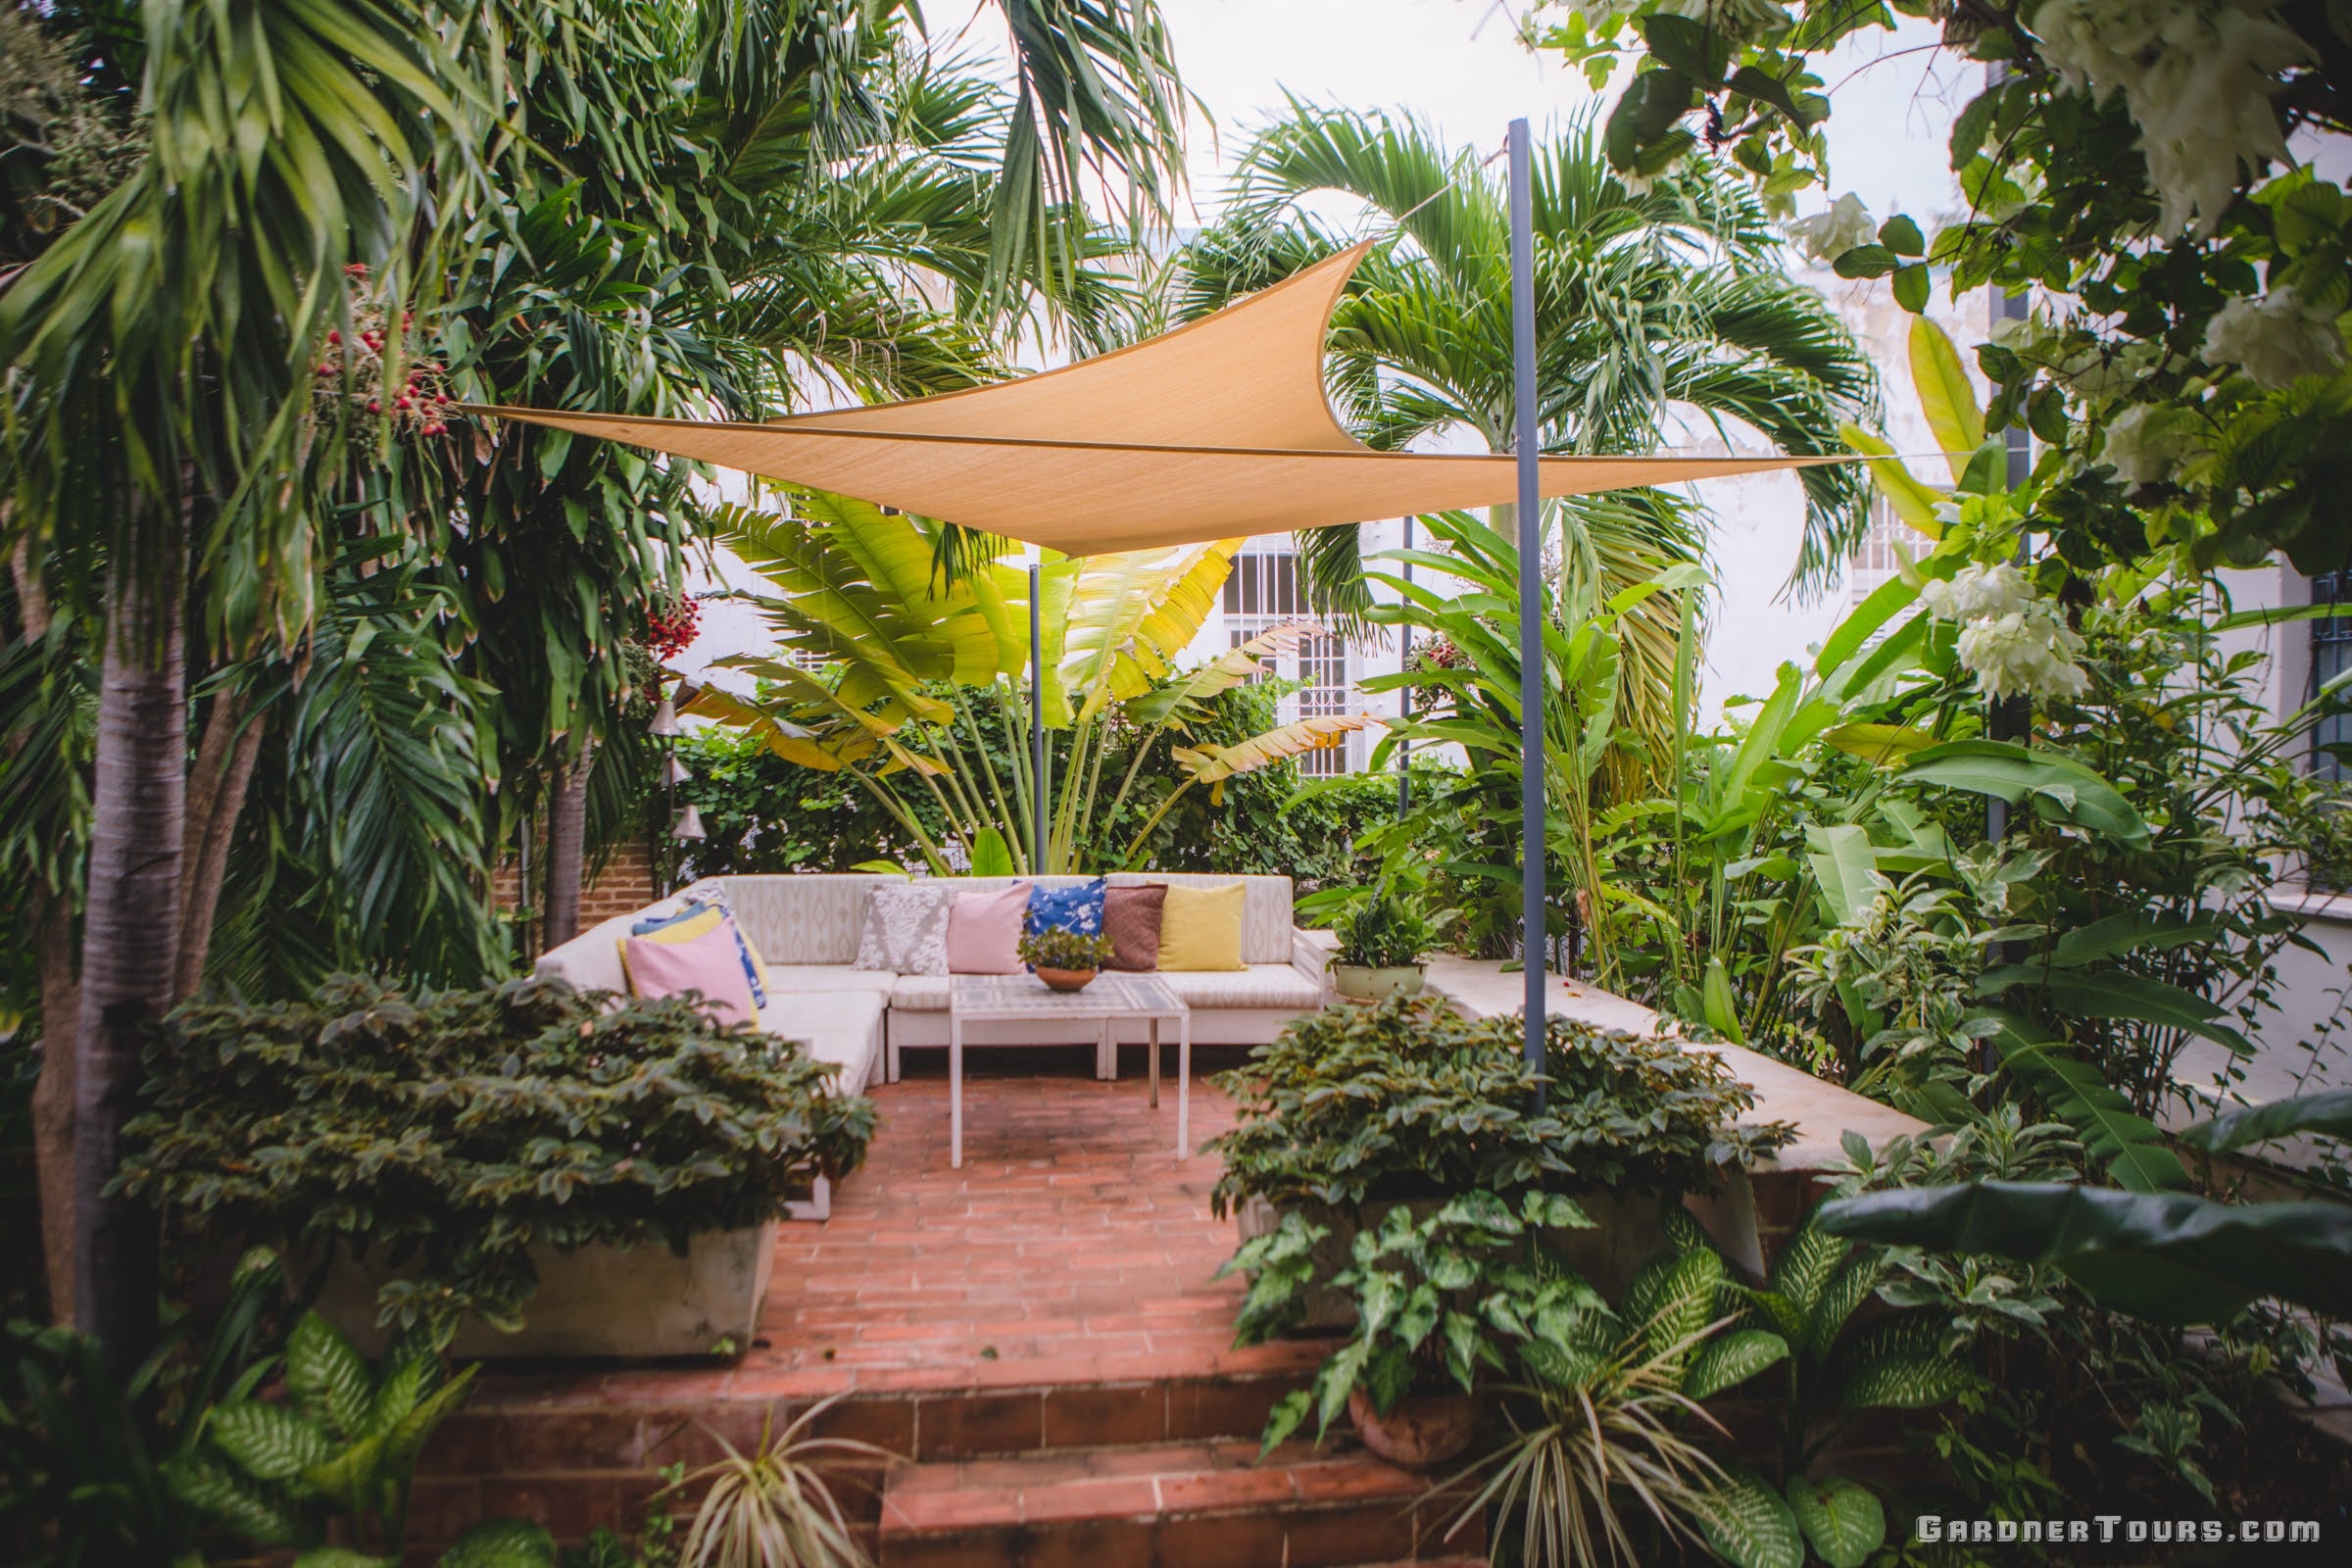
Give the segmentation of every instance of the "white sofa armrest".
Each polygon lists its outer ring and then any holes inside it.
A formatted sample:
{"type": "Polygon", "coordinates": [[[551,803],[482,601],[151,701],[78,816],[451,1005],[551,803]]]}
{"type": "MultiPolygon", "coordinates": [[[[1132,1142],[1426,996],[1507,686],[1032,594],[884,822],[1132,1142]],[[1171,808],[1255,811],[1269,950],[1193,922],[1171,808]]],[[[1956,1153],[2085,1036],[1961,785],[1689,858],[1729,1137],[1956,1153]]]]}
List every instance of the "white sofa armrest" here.
{"type": "Polygon", "coordinates": [[[1330,988],[1329,964],[1338,948],[1337,932],[1326,929],[1295,928],[1292,933],[1292,966],[1327,992],[1330,988]]]}

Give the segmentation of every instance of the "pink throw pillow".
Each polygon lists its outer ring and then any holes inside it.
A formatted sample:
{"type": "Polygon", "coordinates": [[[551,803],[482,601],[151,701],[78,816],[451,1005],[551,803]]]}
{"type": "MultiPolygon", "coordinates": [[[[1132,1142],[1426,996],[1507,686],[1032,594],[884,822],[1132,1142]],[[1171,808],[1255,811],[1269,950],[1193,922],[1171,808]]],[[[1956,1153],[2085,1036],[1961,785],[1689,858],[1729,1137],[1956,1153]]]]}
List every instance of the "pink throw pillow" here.
{"type": "Polygon", "coordinates": [[[712,1017],[726,1024],[756,1022],[757,1015],[739,946],[731,923],[723,920],[714,929],[683,942],[662,942],[647,937],[627,938],[623,946],[624,965],[632,993],[641,998],[660,998],[698,990],[706,1000],[712,1017]]]}
{"type": "Polygon", "coordinates": [[[965,891],[956,895],[951,907],[946,940],[949,972],[964,974],[1009,974],[1022,972],[1024,967],[1017,951],[1032,886],[1024,880],[997,892],[965,891]]]}

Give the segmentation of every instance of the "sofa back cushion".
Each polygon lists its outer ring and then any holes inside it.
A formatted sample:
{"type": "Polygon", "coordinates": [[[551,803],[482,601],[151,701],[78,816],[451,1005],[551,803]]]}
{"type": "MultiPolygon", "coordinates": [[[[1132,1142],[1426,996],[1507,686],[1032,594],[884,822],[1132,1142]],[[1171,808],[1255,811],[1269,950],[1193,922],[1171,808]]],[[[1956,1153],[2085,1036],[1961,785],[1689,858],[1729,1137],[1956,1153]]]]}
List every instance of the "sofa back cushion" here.
{"type": "Polygon", "coordinates": [[[625,966],[633,994],[646,998],[667,997],[690,991],[702,993],[711,1014],[724,1024],[755,1022],[758,1015],[733,922],[723,917],[716,927],[685,941],[664,942],[658,935],[627,938],[624,946],[625,966]]]}
{"type": "Polygon", "coordinates": [[[818,964],[851,965],[857,960],[871,890],[878,885],[905,885],[905,879],[870,873],[816,873],[719,877],[737,920],[770,966],[818,964]]]}
{"type": "Polygon", "coordinates": [[[905,974],[943,975],[948,973],[947,930],[953,892],[949,885],[934,882],[883,883],[870,889],[863,931],[856,961],[857,968],[905,974]]]}
{"type": "Polygon", "coordinates": [[[1242,936],[1241,959],[1245,964],[1289,963],[1292,958],[1292,934],[1294,926],[1292,879],[1285,876],[1152,871],[1140,873],[1111,873],[1106,879],[1112,887],[1164,883],[1172,887],[1216,888],[1239,882],[1243,888],[1242,936]]]}
{"type": "Polygon", "coordinates": [[[1168,891],[1164,884],[1146,887],[1118,887],[1105,890],[1104,933],[1113,943],[1113,953],[1106,965],[1111,969],[1148,972],[1156,969],[1164,906],[1168,891]]]}
{"type": "Polygon", "coordinates": [[[946,941],[949,972],[958,974],[1018,974],[1024,967],[1017,951],[1032,890],[1028,883],[1015,883],[1006,887],[956,892],[950,909],[946,941]]]}
{"type": "Polygon", "coordinates": [[[1220,887],[1199,888],[1179,885],[1169,887],[1164,902],[1156,967],[1162,971],[1231,971],[1244,969],[1242,927],[1246,890],[1236,881],[1220,887]]]}
{"type": "MultiPolygon", "coordinates": [[[[905,879],[870,873],[727,875],[695,886],[723,885],[732,911],[745,936],[769,966],[819,964],[849,966],[856,962],[871,889],[878,885],[905,885],[905,879]]],[[[1154,871],[1146,873],[1112,872],[1105,879],[1111,887],[1160,883],[1206,888],[1238,881],[1244,883],[1243,960],[1248,963],[1288,963],[1291,957],[1292,883],[1289,877],[1154,871]]],[[[583,987],[625,991],[616,946],[631,924],[651,911],[641,910],[607,921],[543,957],[540,972],[559,974],[583,987]]],[[[954,891],[1002,889],[1012,884],[1014,877],[938,879],[954,891]]],[[[1046,887],[1071,886],[1093,879],[1080,876],[1049,876],[1034,879],[1046,887]]],[[[684,895],[651,906],[651,910],[674,910],[684,895]]]]}

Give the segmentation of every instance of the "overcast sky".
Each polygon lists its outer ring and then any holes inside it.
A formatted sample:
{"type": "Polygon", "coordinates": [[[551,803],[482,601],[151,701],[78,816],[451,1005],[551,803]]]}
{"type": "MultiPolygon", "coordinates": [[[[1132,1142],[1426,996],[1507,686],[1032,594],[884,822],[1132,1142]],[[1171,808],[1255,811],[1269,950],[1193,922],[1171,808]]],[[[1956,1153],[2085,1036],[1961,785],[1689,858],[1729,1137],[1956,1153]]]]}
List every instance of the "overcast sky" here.
{"type": "MultiPolygon", "coordinates": [[[[1602,108],[1614,92],[1596,95],[1552,53],[1531,53],[1518,42],[1513,17],[1525,8],[1493,0],[1161,0],[1185,81],[1208,105],[1216,125],[1198,125],[1192,143],[1193,199],[1203,216],[1212,216],[1226,170],[1251,130],[1281,107],[1285,89],[1310,99],[1357,109],[1408,109],[1436,124],[1454,144],[1499,148],[1509,120],[1524,115],[1538,123],[1602,108]]],[[[1973,90],[1982,68],[1955,65],[1930,48],[1934,28],[1908,20],[1902,34],[1875,34],[1836,58],[1823,75],[1838,94],[1831,133],[1835,190],[1857,190],[1877,216],[1902,207],[1925,219],[1958,205],[1943,148],[1950,116],[1973,90]]],[[[974,48],[1003,53],[1002,15],[983,0],[927,0],[924,10],[935,41],[963,37],[974,48]]],[[[1799,198],[1800,211],[1818,211],[1827,197],[1812,191],[1799,198]]]]}

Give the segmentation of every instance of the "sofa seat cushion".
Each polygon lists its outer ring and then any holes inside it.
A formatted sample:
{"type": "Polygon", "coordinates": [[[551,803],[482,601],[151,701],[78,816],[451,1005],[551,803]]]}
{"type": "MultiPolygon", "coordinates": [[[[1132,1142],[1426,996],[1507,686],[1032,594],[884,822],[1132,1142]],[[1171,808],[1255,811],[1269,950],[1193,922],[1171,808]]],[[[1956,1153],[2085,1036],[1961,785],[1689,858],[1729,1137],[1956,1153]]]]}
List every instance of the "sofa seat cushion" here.
{"type": "Polygon", "coordinates": [[[952,976],[947,975],[911,974],[899,976],[890,996],[890,1005],[893,1010],[931,1012],[946,1012],[951,1004],[952,976]]]}
{"type": "Polygon", "coordinates": [[[887,999],[877,991],[841,989],[822,992],[783,992],[760,1012],[760,1026],[765,1032],[800,1043],[814,1059],[835,1064],[842,1068],[836,1083],[841,1094],[862,1094],[877,1074],[883,1033],[882,1022],[887,999]]]}
{"type": "Polygon", "coordinates": [[[801,964],[797,965],[770,965],[771,1000],[788,1002],[796,995],[846,992],[863,992],[887,999],[898,976],[890,972],[858,968],[852,964],[801,964]]]}
{"type": "Polygon", "coordinates": [[[1192,1009],[1253,1008],[1311,1010],[1322,1005],[1321,988],[1289,964],[1260,963],[1230,971],[1162,971],[1156,976],[1192,1009]]]}

